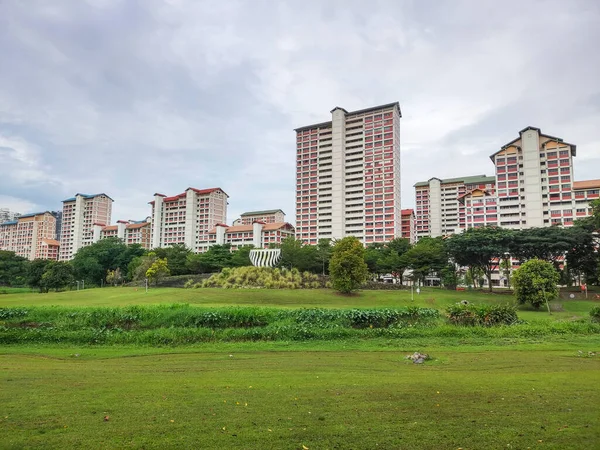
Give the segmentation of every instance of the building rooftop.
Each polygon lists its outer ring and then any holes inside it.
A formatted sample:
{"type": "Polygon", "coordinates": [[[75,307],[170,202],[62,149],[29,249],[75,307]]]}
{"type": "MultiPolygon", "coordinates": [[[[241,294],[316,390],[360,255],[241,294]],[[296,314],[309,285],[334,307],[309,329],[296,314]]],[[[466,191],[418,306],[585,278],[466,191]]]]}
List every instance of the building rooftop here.
{"type": "Polygon", "coordinates": [[[46,238],[42,239],[42,242],[46,244],[46,245],[53,246],[60,246],[60,245],[59,241],[51,239],[44,239],[46,238]]]}
{"type": "Polygon", "coordinates": [[[404,216],[414,214],[414,210],[412,209],[402,209],[401,212],[401,216],[404,216]]]}
{"type": "Polygon", "coordinates": [[[250,216],[266,215],[271,214],[275,214],[279,212],[283,214],[286,214],[280,209],[271,209],[273,210],[268,210],[254,211],[246,212],[241,214],[241,217],[250,216]]]}
{"type": "MultiPolygon", "coordinates": [[[[399,102],[394,102],[392,103],[386,104],[348,112],[344,108],[337,106],[331,110],[331,113],[337,109],[341,109],[347,115],[352,115],[361,114],[373,111],[394,107],[398,109],[398,112],[401,118],[402,116],[399,102]]],[[[329,126],[333,123],[329,120],[328,122],[324,122],[305,126],[294,129],[295,132],[302,131],[308,129],[319,128],[323,128],[329,126]]]]}
{"type": "MultiPolygon", "coordinates": [[[[264,224],[262,228],[263,231],[271,231],[278,230],[282,228],[288,228],[295,229],[290,223],[284,222],[278,222],[274,223],[264,224]]],[[[227,227],[225,233],[249,232],[253,232],[253,225],[235,225],[227,227]]],[[[216,234],[216,228],[214,228],[209,231],[209,234],[216,234]]],[[[217,224],[220,226],[226,226],[221,224],[217,224]]]]}
{"type": "Polygon", "coordinates": [[[535,131],[539,133],[540,137],[544,137],[552,141],[566,145],[571,146],[572,155],[576,157],[576,145],[565,142],[560,138],[548,135],[542,133],[540,128],[535,127],[531,126],[527,126],[527,127],[519,131],[519,137],[502,146],[501,149],[493,153],[490,157],[493,161],[495,156],[500,152],[508,147],[512,146],[515,143],[521,140],[521,135],[525,132],[529,130],[535,131]]]}
{"type": "Polygon", "coordinates": [[[74,197],[64,200],[63,199],[63,203],[68,202],[75,201],[77,196],[81,196],[88,199],[90,198],[94,198],[100,196],[105,196],[111,200],[112,201],[114,201],[111,197],[104,193],[94,194],[87,194],[77,193],[74,197]]]}
{"type": "MultiPolygon", "coordinates": [[[[462,182],[465,184],[482,183],[495,183],[495,177],[491,177],[484,175],[478,175],[472,176],[442,179],[437,178],[441,184],[448,184],[462,182]]],[[[428,181],[424,181],[415,183],[414,187],[423,186],[429,185],[430,181],[436,177],[432,177],[428,181]]]]}
{"type": "MultiPolygon", "coordinates": [[[[164,197],[163,200],[165,202],[171,202],[177,200],[181,198],[185,198],[187,191],[192,190],[200,195],[206,195],[216,191],[220,191],[228,197],[229,197],[227,193],[219,187],[213,188],[204,189],[200,189],[188,187],[184,192],[170,197],[165,196],[164,194],[160,194],[156,193],[153,195],[164,197]]],[[[155,204],[154,200],[147,203],[151,204],[155,204]]]]}
{"type": "Polygon", "coordinates": [[[573,182],[573,189],[576,190],[583,189],[587,189],[600,188],[600,179],[597,179],[593,180],[589,180],[577,181],[573,182]]]}

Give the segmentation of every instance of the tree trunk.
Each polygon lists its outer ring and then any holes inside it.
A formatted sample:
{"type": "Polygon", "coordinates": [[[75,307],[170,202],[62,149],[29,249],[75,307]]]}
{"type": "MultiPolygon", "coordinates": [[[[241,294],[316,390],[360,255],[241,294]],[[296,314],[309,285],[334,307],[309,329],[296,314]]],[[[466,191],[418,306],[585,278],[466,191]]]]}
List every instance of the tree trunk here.
{"type": "Polygon", "coordinates": [[[492,272],[488,270],[487,275],[489,288],[489,292],[493,292],[492,279],[492,272]]]}

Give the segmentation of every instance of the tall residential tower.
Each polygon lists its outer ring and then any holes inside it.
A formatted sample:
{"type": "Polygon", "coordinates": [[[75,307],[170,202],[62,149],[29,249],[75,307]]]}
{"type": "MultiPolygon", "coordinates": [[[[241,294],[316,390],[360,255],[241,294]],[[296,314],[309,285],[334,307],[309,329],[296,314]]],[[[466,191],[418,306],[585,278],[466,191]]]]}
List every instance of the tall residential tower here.
{"type": "Polygon", "coordinates": [[[316,244],[320,238],[342,238],[346,236],[356,236],[365,244],[388,241],[401,236],[400,181],[400,106],[398,102],[350,112],[338,107],[332,109],[332,121],[296,128],[296,153],[297,157],[296,186],[296,237],[309,244],[316,244]]]}

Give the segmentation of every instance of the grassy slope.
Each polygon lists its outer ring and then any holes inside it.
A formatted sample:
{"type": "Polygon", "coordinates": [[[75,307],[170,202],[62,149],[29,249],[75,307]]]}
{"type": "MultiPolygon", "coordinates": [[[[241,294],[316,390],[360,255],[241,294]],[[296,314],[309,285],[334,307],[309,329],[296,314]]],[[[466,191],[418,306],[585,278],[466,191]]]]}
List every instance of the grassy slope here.
{"type": "MultiPolygon", "coordinates": [[[[477,303],[499,303],[514,302],[514,297],[504,294],[490,294],[483,292],[469,291],[459,292],[437,289],[424,289],[419,296],[415,293],[413,302],[410,291],[363,291],[355,296],[342,296],[330,290],[268,290],[186,289],[168,288],[152,289],[146,294],[143,289],[129,288],[106,288],[43,294],[31,293],[5,294],[0,296],[0,307],[59,305],[64,306],[121,306],[138,304],[187,303],[195,305],[212,306],[244,305],[294,308],[307,307],[329,307],[333,308],[366,307],[393,307],[413,305],[443,309],[448,305],[464,299],[477,303]]],[[[594,304],[594,301],[560,300],[564,311],[552,313],[553,319],[568,319],[574,316],[586,316],[594,304]]],[[[525,320],[545,319],[549,317],[546,312],[522,310],[518,315],[525,320]]]]}
{"type": "Polygon", "coordinates": [[[124,357],[132,352],[108,349],[83,350],[80,357],[5,354],[0,356],[0,425],[3,448],[272,448],[276,449],[351,448],[508,448],[599,448],[600,426],[597,420],[600,395],[596,387],[600,358],[578,358],[574,350],[448,352],[438,348],[433,362],[421,367],[403,361],[404,351],[257,351],[248,346],[238,352],[225,347],[209,352],[191,352],[124,357]]]}

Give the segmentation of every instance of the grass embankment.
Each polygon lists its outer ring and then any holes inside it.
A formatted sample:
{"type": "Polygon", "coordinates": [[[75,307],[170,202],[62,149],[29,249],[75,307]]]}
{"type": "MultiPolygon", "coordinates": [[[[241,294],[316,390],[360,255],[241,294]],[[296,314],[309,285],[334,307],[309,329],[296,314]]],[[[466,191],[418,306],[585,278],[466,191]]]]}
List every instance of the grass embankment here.
{"type": "Polygon", "coordinates": [[[431,349],[434,360],[421,366],[403,360],[408,351],[279,351],[234,350],[230,347],[214,347],[211,352],[135,356],[135,352],[116,349],[73,349],[49,352],[53,356],[9,353],[1,356],[0,422],[2,448],[260,448],[271,449],[368,448],[529,448],[576,449],[596,448],[600,442],[600,425],[597,420],[600,395],[597,386],[600,357],[579,357],[576,350],[453,352],[431,349]]]}

